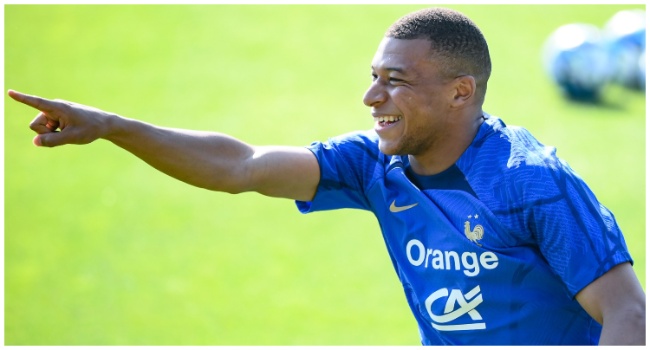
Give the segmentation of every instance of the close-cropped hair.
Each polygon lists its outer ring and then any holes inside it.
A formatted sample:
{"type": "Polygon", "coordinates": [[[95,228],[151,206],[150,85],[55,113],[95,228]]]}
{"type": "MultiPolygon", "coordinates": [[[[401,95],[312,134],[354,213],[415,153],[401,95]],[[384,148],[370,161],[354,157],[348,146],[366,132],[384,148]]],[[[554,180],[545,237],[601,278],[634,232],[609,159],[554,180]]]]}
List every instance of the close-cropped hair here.
{"type": "Polygon", "coordinates": [[[430,41],[431,45],[432,57],[442,70],[442,74],[450,78],[465,75],[472,75],[476,82],[478,95],[482,101],[485,95],[488,80],[491,73],[491,62],[487,43],[482,33],[476,24],[460,12],[444,8],[428,8],[405,15],[393,24],[385,33],[385,37],[400,39],[425,39],[430,41]]]}

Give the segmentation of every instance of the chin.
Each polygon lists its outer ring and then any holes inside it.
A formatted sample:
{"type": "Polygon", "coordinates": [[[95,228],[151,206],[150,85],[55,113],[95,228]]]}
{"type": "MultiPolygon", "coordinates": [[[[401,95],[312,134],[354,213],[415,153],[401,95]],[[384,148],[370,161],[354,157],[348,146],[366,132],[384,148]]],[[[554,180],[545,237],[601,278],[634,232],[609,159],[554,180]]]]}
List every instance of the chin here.
{"type": "Polygon", "coordinates": [[[386,142],[385,142],[380,139],[378,147],[379,147],[379,149],[383,154],[391,156],[396,155],[401,155],[405,154],[401,149],[400,145],[398,144],[393,144],[386,142]]]}

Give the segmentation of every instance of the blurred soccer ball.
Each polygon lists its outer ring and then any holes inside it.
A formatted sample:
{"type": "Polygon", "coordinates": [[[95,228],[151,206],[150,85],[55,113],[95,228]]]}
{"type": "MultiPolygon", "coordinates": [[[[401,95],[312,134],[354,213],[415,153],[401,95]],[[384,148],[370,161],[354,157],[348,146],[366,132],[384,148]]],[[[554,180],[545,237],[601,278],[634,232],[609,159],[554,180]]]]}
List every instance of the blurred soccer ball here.
{"type": "Polygon", "coordinates": [[[646,30],[645,11],[641,10],[623,10],[615,14],[605,25],[603,31],[603,39],[610,56],[612,68],[612,79],[614,82],[633,89],[645,89],[645,34],[646,30]]]}
{"type": "Polygon", "coordinates": [[[641,89],[644,90],[646,89],[646,56],[645,49],[639,59],[639,75],[641,82],[641,89]]]}
{"type": "Polygon", "coordinates": [[[607,50],[603,47],[599,28],[589,24],[574,23],[565,25],[560,27],[550,35],[543,48],[543,59],[546,71],[567,97],[577,100],[595,101],[599,100],[602,89],[608,82],[612,74],[607,50]]]}

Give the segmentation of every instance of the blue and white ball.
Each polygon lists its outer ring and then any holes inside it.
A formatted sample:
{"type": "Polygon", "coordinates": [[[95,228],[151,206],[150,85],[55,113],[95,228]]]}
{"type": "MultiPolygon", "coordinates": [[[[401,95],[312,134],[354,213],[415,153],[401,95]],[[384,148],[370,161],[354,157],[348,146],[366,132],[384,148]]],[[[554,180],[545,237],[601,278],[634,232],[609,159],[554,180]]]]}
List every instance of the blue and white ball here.
{"type": "Polygon", "coordinates": [[[646,54],[645,49],[639,59],[639,78],[641,82],[641,89],[644,90],[646,89],[647,80],[646,75],[646,54]]]}
{"type": "Polygon", "coordinates": [[[546,70],[549,75],[569,99],[597,102],[600,98],[602,90],[609,81],[612,73],[609,63],[609,56],[602,43],[601,32],[599,28],[591,24],[575,23],[561,26],[550,35],[543,48],[543,59],[546,70]]]}
{"type": "Polygon", "coordinates": [[[646,28],[645,11],[640,10],[625,10],[617,12],[605,25],[603,31],[603,39],[610,56],[611,65],[613,69],[612,74],[612,81],[629,88],[641,90],[645,90],[645,55],[646,43],[645,36],[646,28]]]}

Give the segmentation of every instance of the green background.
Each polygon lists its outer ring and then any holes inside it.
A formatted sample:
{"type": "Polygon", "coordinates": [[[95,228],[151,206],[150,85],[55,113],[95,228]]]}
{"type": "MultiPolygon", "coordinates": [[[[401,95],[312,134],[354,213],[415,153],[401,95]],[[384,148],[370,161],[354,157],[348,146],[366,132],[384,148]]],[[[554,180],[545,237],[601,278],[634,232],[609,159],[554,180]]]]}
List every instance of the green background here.
{"type": "MultiPolygon", "coordinates": [[[[193,188],[157,172],[133,156],[102,140],[89,145],[44,149],[32,146],[28,123],[37,113],[5,97],[5,344],[106,344],[111,345],[170,344],[261,345],[420,344],[417,329],[385,249],[375,218],[369,213],[352,210],[300,215],[292,202],[249,193],[236,196],[193,188]]],[[[370,81],[370,61],[386,28],[400,16],[424,6],[379,5],[237,5],[139,5],[5,5],[5,87],[41,96],[75,101],[164,126],[225,132],[254,144],[304,145],[352,130],[372,128],[372,120],[361,98],[370,81]]],[[[565,101],[543,73],[540,50],[546,37],[561,24],[581,22],[602,26],[619,9],[645,6],[583,5],[465,5],[452,7],[465,13],[481,27],[490,46],[494,66],[484,109],[511,124],[525,126],[545,144],[553,145],[616,216],[635,261],[635,270],[645,289],[645,94],[609,86],[604,107],[565,101]]]]}

